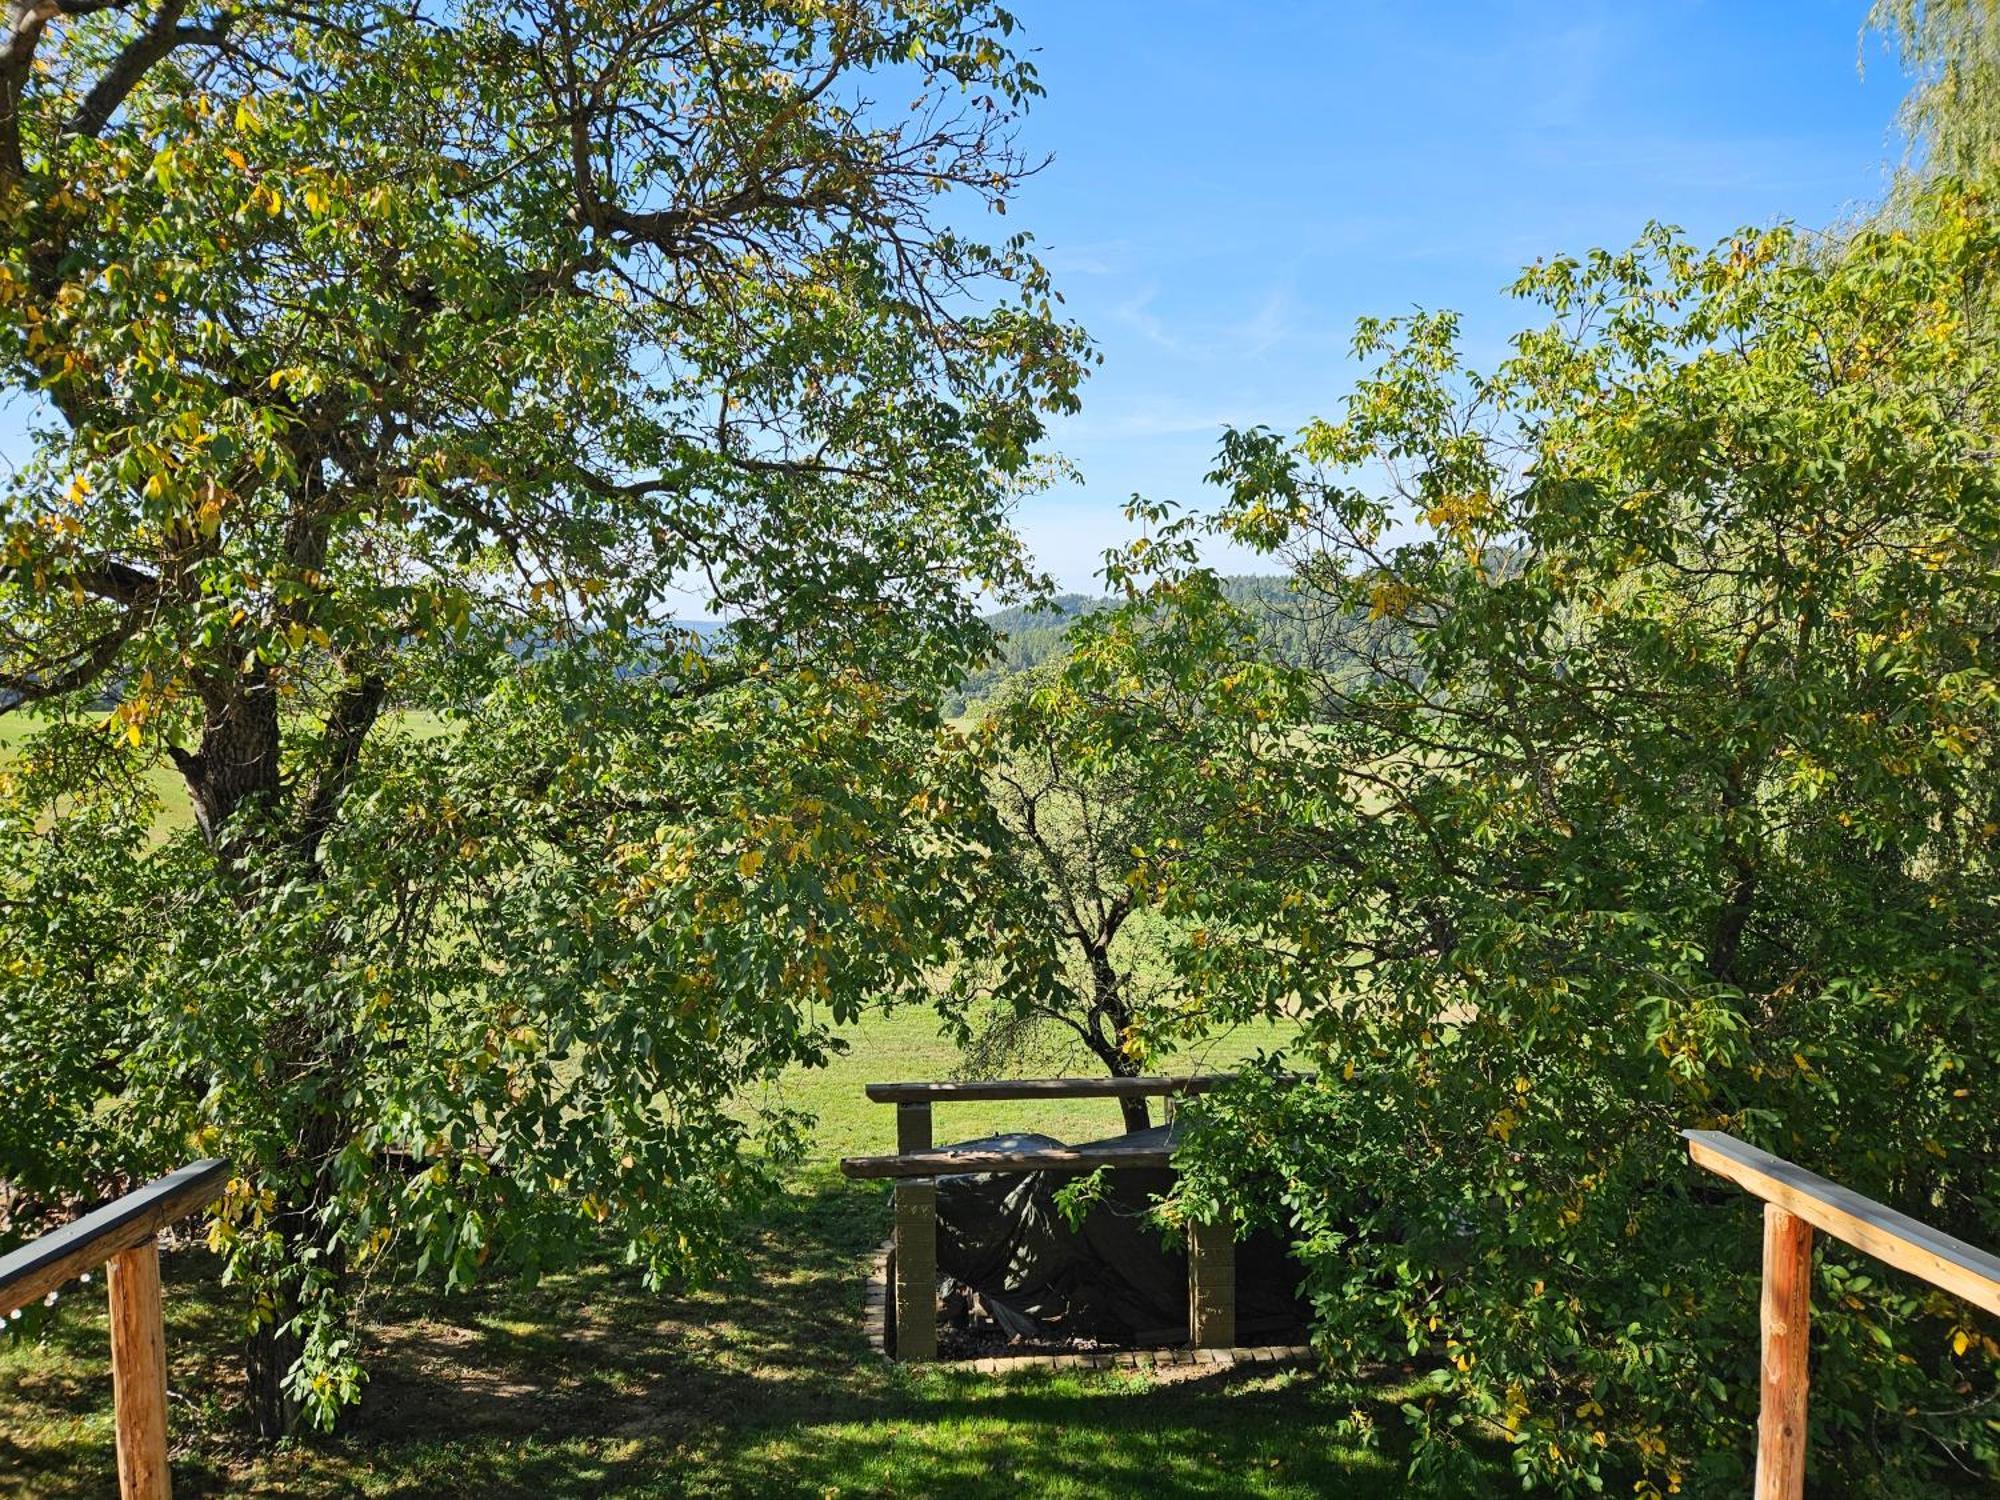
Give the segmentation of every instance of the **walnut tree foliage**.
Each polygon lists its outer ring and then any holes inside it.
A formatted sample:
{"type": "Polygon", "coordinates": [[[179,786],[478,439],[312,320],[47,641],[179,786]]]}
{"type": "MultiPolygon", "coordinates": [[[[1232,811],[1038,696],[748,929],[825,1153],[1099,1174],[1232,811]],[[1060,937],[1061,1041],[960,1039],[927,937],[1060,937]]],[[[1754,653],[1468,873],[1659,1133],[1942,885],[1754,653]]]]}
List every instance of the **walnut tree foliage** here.
{"type": "Polygon", "coordinates": [[[0,781],[0,1174],[52,1197],[213,1152],[238,1169],[209,1233],[247,1294],[254,1421],[276,1432],[302,1400],[323,1421],[359,1390],[352,1314],[370,1284],[414,1274],[461,1286],[491,1267],[536,1270],[601,1246],[666,1279],[713,1267],[789,1136],[784,1114],[756,1109],[759,1084],[828,1050],[831,1026],[971,930],[943,909],[985,856],[958,826],[983,805],[941,739],[932,703],[987,647],[977,593],[1032,585],[1006,518],[1048,411],[1072,407],[1084,354],[1025,238],[967,235],[1030,171],[1009,133],[1038,88],[1006,12],[981,0],[586,0],[586,4],[19,0],[0,60],[0,364],[35,441],[0,493],[0,704],[30,731],[0,781]],[[706,644],[669,624],[687,590],[736,623],[706,644]]]}
{"type": "MultiPolygon", "coordinates": [[[[1363,325],[1358,350],[1371,367],[1337,416],[1288,439],[1261,429],[1229,434],[1214,478],[1228,497],[1211,525],[1286,562],[1297,587],[1372,642],[1366,672],[1302,671],[1232,650],[1231,607],[1192,553],[1198,522],[1167,520],[1113,570],[1133,600],[1084,624],[1067,672],[1098,704],[1098,756],[1151,756],[1156,780],[1203,819],[1180,853],[1137,872],[1147,897],[1172,915],[1181,981],[1207,1000],[1202,1025],[1256,1013],[1295,1016],[1310,1086],[1247,1085],[1195,1108],[1182,1208],[1275,1213],[1310,1264],[1318,1345],[1344,1367],[1407,1357],[1425,1372],[1408,1405],[1416,1476],[1449,1493],[1472,1442],[1504,1442],[1524,1483],[1560,1493],[1741,1494],[1756,1406],[1760,1206],[1688,1165],[1678,1130],[1725,1129],[1975,1243],[1999,1244],[2000,836],[2000,376],[1986,307],[2000,263],[2000,220],[1989,197],[1945,181],[1913,204],[1908,224],[1809,249],[1783,228],[1700,249],[1661,229],[1630,251],[1540,262],[1516,289],[1546,314],[1491,371],[1469,366],[1443,313],[1363,325]]],[[[2000,1328],[1962,1303],[1825,1240],[1816,1265],[1811,1466],[1830,1492],[1931,1495],[1947,1473],[2000,1473],[2000,1328]]]]}

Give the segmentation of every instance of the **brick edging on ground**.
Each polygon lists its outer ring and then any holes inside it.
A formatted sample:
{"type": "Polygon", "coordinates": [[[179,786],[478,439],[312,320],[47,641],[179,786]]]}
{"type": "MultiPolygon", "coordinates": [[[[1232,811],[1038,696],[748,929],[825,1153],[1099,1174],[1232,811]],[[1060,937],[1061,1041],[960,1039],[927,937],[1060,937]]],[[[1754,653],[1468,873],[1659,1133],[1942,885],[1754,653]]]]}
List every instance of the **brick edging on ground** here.
{"type": "Polygon", "coordinates": [[[864,1330],[872,1352],[884,1358],[892,1357],[888,1344],[887,1321],[889,1265],[894,1243],[892,1239],[884,1242],[870,1257],[864,1285],[864,1330]]]}

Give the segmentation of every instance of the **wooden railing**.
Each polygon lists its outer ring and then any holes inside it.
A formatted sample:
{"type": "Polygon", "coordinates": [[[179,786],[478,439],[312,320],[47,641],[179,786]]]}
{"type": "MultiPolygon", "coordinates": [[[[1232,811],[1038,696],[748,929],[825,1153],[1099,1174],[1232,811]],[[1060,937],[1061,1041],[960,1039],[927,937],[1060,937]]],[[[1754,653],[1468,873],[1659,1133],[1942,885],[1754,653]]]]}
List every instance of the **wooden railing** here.
{"type": "Polygon", "coordinates": [[[955,1101],[1157,1097],[1196,1094],[1234,1080],[1234,1073],[1200,1075],[911,1082],[867,1084],[864,1091],[871,1102],[922,1105],[955,1101]]]}
{"type": "Polygon", "coordinates": [[[1761,1314],[1760,1410],[1755,1500],[1800,1500],[1804,1493],[1806,1450],[1812,1237],[1814,1228],[2000,1316],[2000,1258],[1719,1131],[1683,1131],[1695,1164],[1746,1189],[1765,1203],[1761,1314]]]}
{"type": "Polygon", "coordinates": [[[229,1172],[227,1162],[203,1159],[184,1167],[0,1258],[0,1318],[48,1295],[69,1280],[107,1263],[117,1460],[121,1496],[126,1500],[171,1500],[166,1423],[166,1375],[157,1236],[161,1228],[214,1202],[229,1172]]]}
{"type": "MultiPolygon", "coordinates": [[[[1171,1165],[1172,1150],[1111,1140],[1089,1146],[1033,1148],[1009,1151],[934,1150],[932,1105],[947,1102],[1186,1096],[1232,1081],[1234,1073],[1179,1077],[1085,1078],[867,1084],[868,1099],[897,1106],[897,1154],[843,1158],[842,1171],[851,1178],[895,1180],[894,1280],[895,1356],[903,1361],[936,1359],[936,1176],[962,1173],[1089,1172],[1102,1168],[1163,1168],[1171,1165]]],[[[1190,1224],[1190,1339],[1198,1348],[1228,1348],[1236,1343],[1234,1238],[1227,1224],[1190,1224]]]]}

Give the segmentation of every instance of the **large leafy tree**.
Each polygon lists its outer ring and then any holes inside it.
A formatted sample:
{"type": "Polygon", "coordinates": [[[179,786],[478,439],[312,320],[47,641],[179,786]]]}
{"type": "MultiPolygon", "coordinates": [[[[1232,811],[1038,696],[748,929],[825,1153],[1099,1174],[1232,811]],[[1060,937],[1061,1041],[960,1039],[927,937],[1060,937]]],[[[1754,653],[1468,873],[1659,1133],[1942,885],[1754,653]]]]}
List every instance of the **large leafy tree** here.
{"type": "MultiPolygon", "coordinates": [[[[1261,430],[1229,435],[1219,470],[1227,533],[1286,559],[1296,587],[1348,622],[1364,664],[1330,673],[1270,667],[1215,648],[1227,601],[1157,542],[1118,572],[1136,591],[1126,634],[1095,627],[1068,669],[1104,694],[1103,753],[1153,755],[1159,782],[1203,817],[1200,836],[1140,875],[1177,920],[1179,969],[1212,1013],[1295,1014],[1317,1081],[1205,1100],[1182,1188],[1190,1208],[1278,1206],[1312,1268],[1321,1345],[1347,1362],[1407,1350],[1432,1372],[1405,1410],[1419,1429],[1418,1470],[1445,1486],[1469,1438],[1505,1434],[1524,1481],[1581,1494],[1623,1472],[1644,1493],[1740,1493],[1756,1396],[1757,1211],[1686,1165],[1678,1129],[1729,1130],[1978,1243],[2000,1243],[2000,1128],[1981,1083],[2000,1063],[2000,884],[1996,884],[2000,500],[1993,469],[2000,401],[1987,305],[2000,260],[2000,222],[1985,196],[1946,184],[1913,205],[1908,225],[1810,249],[1787,230],[1746,234],[1704,251],[1662,230],[1631,251],[1540,263],[1519,284],[1549,315],[1490,373],[1466,365],[1448,315],[1365,325],[1359,351],[1374,364],[1339,416],[1289,440],[1261,430]],[[1180,753],[1194,723],[1205,763],[1180,753]],[[1233,741],[1208,721],[1258,727],[1233,741]]],[[[1814,1473],[1870,1493],[1932,1493],[1942,1469],[1995,1472],[1996,1331],[1965,1306],[1830,1244],[1816,1268],[1814,1473]]]]}
{"type": "Polygon", "coordinates": [[[702,1268],[726,1247],[729,1216],[767,1171],[746,1089],[827,1045],[826,1024],[941,951],[950,861],[980,857],[951,821],[977,802],[939,753],[930,701],[986,648],[975,594],[1029,581],[1005,516],[1046,409],[1071,405],[1082,353],[1023,238],[987,245],[950,226],[1005,201],[1025,171],[1009,128],[1037,87],[1004,11],[981,0],[629,0],[401,6],[52,2],[12,6],[0,78],[0,363],[35,436],[0,499],[0,700],[37,730],[7,771],[0,820],[1,1173],[54,1193],[210,1149],[240,1168],[212,1235],[250,1291],[253,1416],[267,1433],[288,1426],[303,1399],[324,1419],[355,1392],[350,1291],[405,1267],[461,1283],[490,1263],[538,1267],[600,1237],[659,1277],[702,1268]],[[705,644],[669,624],[687,590],[736,624],[705,644]],[[163,825],[150,766],[172,767],[163,825]]]}

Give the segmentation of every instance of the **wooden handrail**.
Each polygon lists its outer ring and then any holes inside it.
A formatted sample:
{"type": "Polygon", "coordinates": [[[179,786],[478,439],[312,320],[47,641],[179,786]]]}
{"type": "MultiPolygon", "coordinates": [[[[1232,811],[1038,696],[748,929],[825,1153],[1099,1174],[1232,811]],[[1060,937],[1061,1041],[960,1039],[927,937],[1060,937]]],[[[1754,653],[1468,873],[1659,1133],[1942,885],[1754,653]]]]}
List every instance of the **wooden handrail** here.
{"type": "MultiPolygon", "coordinates": [[[[872,1083],[865,1085],[866,1098],[877,1103],[953,1102],[1093,1098],[1140,1098],[1199,1093],[1232,1082],[1239,1075],[1230,1072],[1179,1076],[1108,1077],[872,1083]]],[[[1286,1081],[1297,1081],[1309,1075],[1287,1074],[1279,1076],[1286,1081]]]]}
{"type": "Polygon", "coordinates": [[[189,1164],[0,1257],[0,1317],[40,1299],[65,1282],[104,1263],[115,1254],[149,1243],[162,1227],[214,1201],[230,1171],[227,1162],[210,1159],[189,1164]]]}
{"type": "Polygon", "coordinates": [[[1804,1490],[1812,1235],[1814,1228],[2000,1316],[2000,1257],[1946,1234],[1907,1215],[1724,1133],[1683,1130],[1693,1163],[1746,1189],[1766,1204],[1761,1308],[1760,1409],[1755,1500],[1801,1500],[1804,1490]]]}
{"type": "Polygon", "coordinates": [[[160,1228],[215,1201],[230,1172],[227,1162],[209,1159],[187,1165],[0,1258],[0,1317],[49,1294],[66,1281],[109,1261],[107,1278],[119,1490],[124,1500],[172,1500],[166,1429],[166,1376],[157,1237],[160,1228]]]}
{"type": "Polygon", "coordinates": [[[1907,1215],[1726,1134],[1709,1131],[1685,1131],[1693,1162],[1864,1252],[2000,1316],[2000,1257],[1946,1234],[1907,1215]]]}

